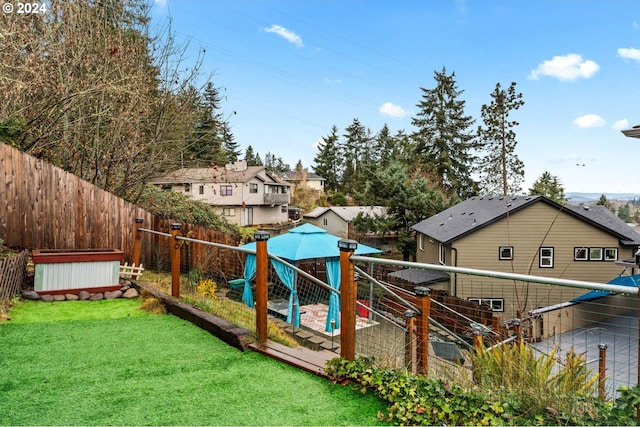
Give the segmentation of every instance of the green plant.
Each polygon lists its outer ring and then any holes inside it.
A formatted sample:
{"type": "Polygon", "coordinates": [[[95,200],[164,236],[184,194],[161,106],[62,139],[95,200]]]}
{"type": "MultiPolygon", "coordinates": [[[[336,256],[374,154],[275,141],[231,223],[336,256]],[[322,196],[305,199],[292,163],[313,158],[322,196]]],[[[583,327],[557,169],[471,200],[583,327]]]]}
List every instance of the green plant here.
{"type": "Polygon", "coordinates": [[[565,363],[559,363],[556,349],[548,355],[537,355],[529,345],[523,342],[519,344],[507,344],[489,349],[480,349],[472,355],[473,377],[479,389],[490,390],[494,399],[504,401],[514,417],[522,417],[526,419],[542,417],[543,422],[548,423],[554,419],[580,419],[593,416],[595,409],[594,403],[598,377],[586,368],[585,358],[572,352],[568,353],[565,363]]]}
{"type": "Polygon", "coordinates": [[[380,413],[380,417],[400,425],[498,425],[505,424],[504,409],[500,404],[489,400],[484,394],[476,391],[467,391],[454,384],[437,379],[431,379],[421,375],[413,375],[404,370],[380,369],[373,358],[358,358],[352,361],[342,358],[334,358],[327,363],[326,372],[333,376],[354,380],[363,394],[370,390],[389,403],[387,416],[380,413]]]}

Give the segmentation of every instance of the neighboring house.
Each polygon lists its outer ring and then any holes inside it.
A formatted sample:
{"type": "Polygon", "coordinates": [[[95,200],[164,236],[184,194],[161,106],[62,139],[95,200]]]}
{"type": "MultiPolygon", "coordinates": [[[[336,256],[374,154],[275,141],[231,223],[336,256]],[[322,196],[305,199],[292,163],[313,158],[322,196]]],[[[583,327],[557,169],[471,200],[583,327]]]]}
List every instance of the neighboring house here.
{"type": "MultiPolygon", "coordinates": [[[[411,227],[416,233],[418,262],[532,275],[606,283],[620,274],[621,268],[615,261],[632,258],[640,243],[640,235],[603,206],[564,206],[541,196],[515,196],[511,197],[473,197],[411,227]]],[[[495,311],[504,312],[504,318],[526,315],[530,310],[565,302],[585,293],[584,289],[544,285],[517,283],[505,280],[450,274],[449,281],[434,284],[433,289],[445,289],[455,296],[488,304],[495,311]]]]}
{"type": "Polygon", "coordinates": [[[160,177],[154,178],[149,182],[165,189],[190,195],[195,199],[200,200],[211,205],[230,222],[242,226],[283,223],[288,221],[288,206],[290,202],[290,184],[281,181],[267,171],[264,166],[247,166],[246,162],[242,161],[218,167],[202,168],[184,168],[160,177]]]}
{"type": "Polygon", "coordinates": [[[306,168],[301,172],[291,171],[278,173],[281,179],[291,184],[296,188],[301,187],[315,190],[320,192],[324,192],[325,184],[326,179],[312,172],[308,172],[306,168]]]}
{"type": "Polygon", "coordinates": [[[353,221],[358,214],[373,216],[382,216],[386,215],[386,208],[379,206],[337,206],[335,207],[319,207],[304,215],[303,216],[304,221],[311,223],[328,231],[330,234],[344,238],[354,238],[353,221]]]}

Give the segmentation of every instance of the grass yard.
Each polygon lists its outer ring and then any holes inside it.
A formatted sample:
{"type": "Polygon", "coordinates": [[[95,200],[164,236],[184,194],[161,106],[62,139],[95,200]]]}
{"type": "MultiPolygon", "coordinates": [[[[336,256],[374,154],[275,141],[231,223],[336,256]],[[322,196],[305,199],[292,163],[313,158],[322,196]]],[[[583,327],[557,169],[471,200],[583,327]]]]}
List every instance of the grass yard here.
{"type": "Polygon", "coordinates": [[[119,299],[98,301],[36,302],[20,302],[10,311],[11,321],[0,322],[0,425],[380,425],[376,413],[385,410],[385,403],[371,395],[363,396],[348,386],[341,386],[252,352],[240,352],[195,326],[174,316],[150,314],[138,309],[142,300],[119,299]]]}

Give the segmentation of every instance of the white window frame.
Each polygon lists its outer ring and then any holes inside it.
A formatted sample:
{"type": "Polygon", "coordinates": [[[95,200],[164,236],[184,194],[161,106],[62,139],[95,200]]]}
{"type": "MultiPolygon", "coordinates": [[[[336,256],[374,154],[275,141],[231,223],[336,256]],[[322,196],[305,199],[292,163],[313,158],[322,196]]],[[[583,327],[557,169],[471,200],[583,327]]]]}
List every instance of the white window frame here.
{"type": "Polygon", "coordinates": [[[223,196],[233,196],[233,186],[231,185],[220,185],[220,195],[223,196]]]}
{"type": "Polygon", "coordinates": [[[258,193],[258,184],[256,183],[249,183],[249,193],[256,194],[258,193]]]}
{"type": "Polygon", "coordinates": [[[539,251],[539,268],[554,268],[554,247],[541,247],[539,251]],[[543,255],[546,251],[549,254],[543,255]]]}
{"type": "Polygon", "coordinates": [[[587,261],[589,258],[589,248],[585,247],[574,247],[574,261],[587,261]]]}
{"type": "Polygon", "coordinates": [[[617,261],[618,259],[618,248],[604,248],[603,255],[604,262],[605,261],[617,261]],[[610,254],[612,251],[614,255],[613,257],[609,256],[609,252],[610,254]]]}
{"type": "Polygon", "coordinates": [[[235,208],[223,208],[222,211],[223,216],[235,216],[235,208]]]}
{"type": "Polygon", "coordinates": [[[499,246],[499,260],[513,260],[513,246],[499,246]],[[508,255],[504,254],[504,250],[508,250],[508,255]]]}
{"type": "Polygon", "coordinates": [[[488,304],[491,311],[496,312],[504,312],[504,298],[468,298],[468,301],[476,303],[480,305],[484,303],[488,304]]]}
{"type": "Polygon", "coordinates": [[[599,247],[595,247],[593,248],[589,248],[589,260],[594,261],[602,261],[603,259],[603,248],[599,247]]]}
{"type": "Polygon", "coordinates": [[[199,185],[199,194],[202,195],[204,194],[204,185],[199,185]]]}
{"type": "Polygon", "coordinates": [[[446,258],[445,245],[441,243],[439,245],[439,263],[443,265],[447,265],[445,264],[446,258]]]}

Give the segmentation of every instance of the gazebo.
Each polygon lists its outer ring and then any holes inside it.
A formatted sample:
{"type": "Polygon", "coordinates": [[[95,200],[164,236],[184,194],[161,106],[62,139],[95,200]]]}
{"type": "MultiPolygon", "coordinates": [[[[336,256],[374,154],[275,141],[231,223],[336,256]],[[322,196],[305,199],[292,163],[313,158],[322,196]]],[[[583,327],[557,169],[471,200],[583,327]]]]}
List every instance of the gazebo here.
{"type": "MultiPolygon", "coordinates": [[[[340,290],[340,274],[338,242],[340,238],[330,234],[322,228],[307,223],[292,229],[287,233],[270,238],[267,242],[267,252],[294,265],[301,260],[317,259],[321,258],[325,259],[328,285],[335,290],[340,290]]],[[[292,268],[276,260],[272,260],[272,264],[279,278],[290,291],[286,321],[297,327],[300,327],[300,314],[297,290],[297,274],[292,268]]],[[[256,267],[255,255],[249,254],[245,258],[243,301],[246,305],[253,307],[253,298],[250,283],[255,277],[256,267]]],[[[339,328],[340,299],[336,292],[330,292],[328,311],[325,330],[329,332],[335,327],[339,328]]],[[[360,255],[382,253],[379,249],[359,244],[354,253],[360,255]]],[[[241,246],[245,248],[255,250],[257,244],[254,242],[241,246]]]]}

